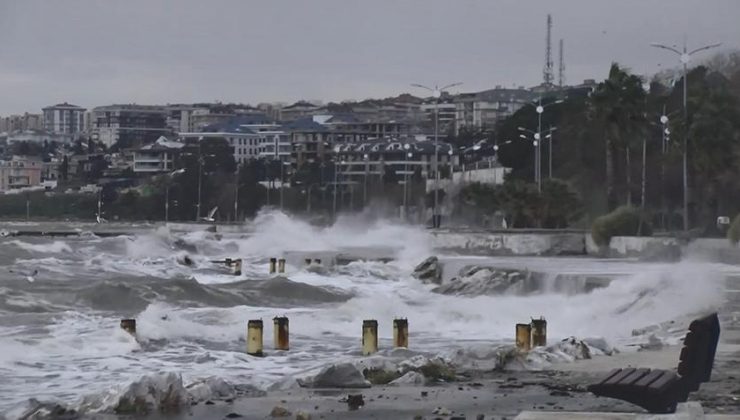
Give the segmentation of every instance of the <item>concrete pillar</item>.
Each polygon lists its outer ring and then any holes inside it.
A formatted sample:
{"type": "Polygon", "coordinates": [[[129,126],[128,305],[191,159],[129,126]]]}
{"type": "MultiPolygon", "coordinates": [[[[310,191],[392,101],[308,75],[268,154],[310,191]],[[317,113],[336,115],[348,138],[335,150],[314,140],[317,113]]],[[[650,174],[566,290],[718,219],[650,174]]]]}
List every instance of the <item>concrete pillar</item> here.
{"type": "Polygon", "coordinates": [[[269,273],[272,274],[276,272],[276,267],[277,259],[275,258],[270,258],[269,263],[269,273]]]}
{"type": "Polygon", "coordinates": [[[120,328],[121,328],[125,331],[134,336],[136,336],[136,319],[122,319],[120,322],[120,328]]]}
{"type": "Polygon", "coordinates": [[[247,328],[247,354],[258,356],[263,356],[263,324],[262,320],[249,320],[247,328]]]}
{"type": "Polygon", "coordinates": [[[242,260],[243,259],[240,258],[233,260],[231,264],[232,272],[234,275],[239,276],[242,274],[242,260]]]}
{"type": "Polygon", "coordinates": [[[274,323],[274,346],[276,350],[289,350],[289,319],[286,317],[276,317],[273,319],[274,323]]]}
{"type": "Polygon", "coordinates": [[[363,355],[369,355],[374,353],[378,351],[378,322],[375,320],[364,320],[362,327],[362,351],[363,355]]]}
{"type": "Polygon", "coordinates": [[[521,324],[516,324],[516,331],[515,335],[516,339],[516,345],[517,349],[524,351],[529,351],[531,348],[531,324],[523,324],[519,323],[521,324]]]}
{"type": "Polygon", "coordinates": [[[532,319],[531,324],[531,335],[532,347],[546,346],[547,338],[546,340],[547,332],[547,321],[542,317],[539,319],[532,319]]]}
{"type": "Polygon", "coordinates": [[[394,319],[393,324],[393,339],[394,347],[399,347],[408,348],[408,319],[394,319]]]}

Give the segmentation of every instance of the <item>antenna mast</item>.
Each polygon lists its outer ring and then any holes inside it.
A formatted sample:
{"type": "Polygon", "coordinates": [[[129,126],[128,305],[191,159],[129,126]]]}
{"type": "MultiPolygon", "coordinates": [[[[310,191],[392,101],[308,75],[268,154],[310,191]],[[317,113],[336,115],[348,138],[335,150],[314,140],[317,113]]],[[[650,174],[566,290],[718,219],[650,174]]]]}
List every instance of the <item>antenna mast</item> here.
{"type": "Polygon", "coordinates": [[[553,65],[551,45],[551,38],[552,18],[550,13],[547,16],[546,49],[545,60],[545,65],[543,71],[543,80],[545,87],[552,87],[554,82],[553,65]]]}

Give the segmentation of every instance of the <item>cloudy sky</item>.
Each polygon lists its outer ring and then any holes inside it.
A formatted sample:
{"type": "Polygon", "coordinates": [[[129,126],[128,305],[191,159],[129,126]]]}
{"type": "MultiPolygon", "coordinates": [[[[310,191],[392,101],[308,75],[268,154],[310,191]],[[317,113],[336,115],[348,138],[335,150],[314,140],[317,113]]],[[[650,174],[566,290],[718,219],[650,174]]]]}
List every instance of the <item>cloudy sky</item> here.
{"type": "Polygon", "coordinates": [[[640,74],[654,73],[677,62],[670,53],[649,47],[650,42],[681,43],[685,33],[690,47],[721,41],[726,49],[740,48],[740,0],[478,0],[315,0],[311,1],[267,0],[128,0],[124,1],[72,0],[0,0],[0,114],[40,111],[43,106],[66,101],[90,108],[111,103],[167,103],[220,100],[251,103],[305,99],[339,100],[389,96],[404,92],[422,94],[408,85],[415,82],[429,85],[462,81],[461,91],[480,90],[496,86],[533,85],[542,81],[546,13],[552,13],[554,58],[557,66],[557,39],[565,39],[566,81],[576,83],[588,78],[603,79],[611,62],[616,60],[640,74]]]}

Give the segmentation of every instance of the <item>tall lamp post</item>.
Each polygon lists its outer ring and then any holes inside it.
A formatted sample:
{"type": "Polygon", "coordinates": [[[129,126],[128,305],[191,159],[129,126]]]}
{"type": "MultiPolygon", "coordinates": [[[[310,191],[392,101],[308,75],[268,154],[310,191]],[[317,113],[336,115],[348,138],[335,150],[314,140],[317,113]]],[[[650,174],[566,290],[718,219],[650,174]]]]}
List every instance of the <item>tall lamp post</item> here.
{"type": "Polygon", "coordinates": [[[363,158],[365,162],[365,173],[363,187],[363,208],[366,207],[367,203],[367,180],[369,172],[369,155],[364,153],[363,158]]]}
{"type": "Polygon", "coordinates": [[[432,215],[433,227],[438,228],[439,226],[439,220],[437,216],[438,206],[438,200],[439,176],[438,163],[439,159],[438,152],[438,138],[439,108],[441,95],[445,90],[463,84],[458,82],[443,86],[440,88],[436,85],[432,88],[419,84],[411,84],[411,86],[424,89],[430,91],[435,99],[435,117],[434,140],[435,155],[434,164],[435,179],[434,192],[434,205],[432,215]]]}
{"type": "Polygon", "coordinates": [[[538,149],[540,137],[540,133],[527,129],[523,127],[517,127],[520,132],[519,137],[524,140],[529,140],[528,136],[524,133],[532,134],[531,135],[533,139],[534,153],[534,180],[533,182],[537,184],[539,190],[539,158],[538,149]]]}
{"type": "Polygon", "coordinates": [[[683,171],[683,225],[684,231],[688,231],[689,227],[688,206],[689,199],[688,180],[688,133],[689,135],[687,104],[687,81],[688,65],[691,60],[691,56],[699,52],[720,46],[721,43],[707,45],[688,52],[685,38],[682,50],[678,50],[675,46],[669,46],[657,43],[649,44],[654,47],[664,49],[672,52],[678,55],[683,67],[683,102],[684,132],[682,161],[683,171]]]}
{"type": "Polygon", "coordinates": [[[172,179],[177,176],[185,172],[184,168],[170,172],[167,176],[166,192],[165,203],[165,222],[167,225],[169,218],[169,193],[172,179]]]}
{"type": "Polygon", "coordinates": [[[541,143],[540,139],[542,131],[542,115],[544,112],[545,108],[553,105],[562,103],[564,101],[562,99],[551,102],[547,104],[542,105],[542,98],[540,97],[537,101],[537,106],[534,108],[538,115],[538,127],[537,132],[538,136],[536,137],[537,143],[535,146],[536,158],[537,162],[536,166],[536,171],[537,183],[538,191],[541,191],[541,143]]]}
{"type": "Polygon", "coordinates": [[[202,187],[202,169],[203,159],[201,155],[201,145],[203,140],[202,136],[198,138],[198,163],[199,167],[198,172],[198,201],[196,206],[197,210],[195,220],[196,222],[200,220],[201,214],[201,209],[202,187]]]}
{"type": "Polygon", "coordinates": [[[338,173],[338,166],[337,164],[338,154],[341,150],[339,145],[334,147],[335,156],[334,157],[334,184],[333,207],[333,216],[336,220],[337,206],[337,195],[338,173]]]}
{"type": "Polygon", "coordinates": [[[404,184],[404,196],[403,200],[404,212],[404,220],[408,220],[408,213],[407,215],[408,207],[408,189],[409,177],[408,170],[409,172],[408,165],[408,160],[414,155],[410,150],[412,145],[408,144],[404,144],[405,156],[404,184]]]}
{"type": "Polygon", "coordinates": [[[234,191],[235,189],[234,206],[234,221],[237,222],[238,218],[238,207],[239,185],[239,181],[240,165],[241,164],[237,163],[235,173],[235,184],[234,191]]]}

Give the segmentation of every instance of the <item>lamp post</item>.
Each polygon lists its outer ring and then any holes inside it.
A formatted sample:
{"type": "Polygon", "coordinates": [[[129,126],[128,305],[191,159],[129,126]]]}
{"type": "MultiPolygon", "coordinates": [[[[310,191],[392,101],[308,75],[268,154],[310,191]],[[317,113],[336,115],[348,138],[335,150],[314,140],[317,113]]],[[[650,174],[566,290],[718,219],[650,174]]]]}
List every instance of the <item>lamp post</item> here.
{"type": "Polygon", "coordinates": [[[435,155],[434,162],[435,181],[434,190],[434,205],[432,213],[433,227],[438,228],[439,226],[437,215],[438,203],[439,172],[438,169],[438,138],[439,108],[441,95],[445,90],[462,84],[461,81],[444,86],[440,88],[436,85],[432,88],[419,84],[412,84],[411,86],[425,89],[431,92],[436,101],[435,106],[435,117],[434,140],[435,155]]]}
{"type": "Polygon", "coordinates": [[[338,173],[337,160],[339,151],[341,150],[339,145],[334,147],[334,151],[336,155],[334,157],[334,184],[333,207],[333,218],[336,219],[337,207],[337,195],[338,173]]]}
{"type": "Polygon", "coordinates": [[[203,140],[202,136],[198,138],[198,162],[199,166],[198,173],[198,201],[196,207],[197,210],[195,220],[196,222],[200,220],[201,214],[202,185],[202,168],[203,160],[201,154],[201,145],[203,140]]]}
{"type": "Polygon", "coordinates": [[[558,127],[551,127],[548,129],[548,133],[545,137],[548,141],[548,151],[549,155],[548,160],[549,171],[548,175],[548,179],[552,179],[553,165],[553,133],[558,127]]]}
{"type": "Polygon", "coordinates": [[[541,191],[541,148],[540,133],[542,133],[542,115],[546,107],[562,103],[563,101],[562,99],[543,105],[542,102],[542,98],[540,97],[537,102],[535,109],[538,115],[538,125],[535,148],[536,162],[535,168],[536,174],[538,191],[541,191]]]}
{"type": "Polygon", "coordinates": [[[238,205],[239,185],[239,181],[240,165],[238,162],[236,167],[235,174],[235,184],[234,191],[235,189],[234,206],[234,221],[236,222],[238,218],[238,205]]]}
{"type": "Polygon", "coordinates": [[[524,140],[529,140],[528,136],[523,133],[528,133],[532,135],[533,140],[534,152],[534,180],[533,182],[538,184],[538,169],[539,163],[538,154],[538,150],[537,150],[539,142],[540,134],[531,130],[527,129],[523,127],[517,127],[520,132],[519,137],[524,140]]]}
{"type": "Polygon", "coordinates": [[[699,52],[720,46],[721,43],[712,44],[697,48],[691,51],[687,51],[686,39],[684,38],[683,50],[679,50],[674,46],[668,46],[657,43],[649,44],[654,47],[664,49],[672,52],[678,55],[683,67],[683,101],[684,131],[682,160],[683,172],[683,225],[684,231],[688,231],[689,227],[688,206],[689,199],[688,178],[688,133],[689,135],[687,104],[687,81],[688,65],[691,60],[691,56],[699,52]]]}
{"type": "Polygon", "coordinates": [[[408,220],[408,214],[407,216],[408,206],[408,197],[407,199],[408,193],[409,173],[408,161],[414,154],[410,151],[411,147],[408,143],[404,145],[405,155],[404,185],[404,195],[403,199],[404,213],[404,220],[408,220]]]}
{"type": "Polygon", "coordinates": [[[367,180],[369,172],[369,155],[364,153],[363,158],[365,162],[365,172],[363,190],[363,209],[367,204],[367,180]]]}
{"type": "Polygon", "coordinates": [[[179,169],[169,173],[167,176],[166,192],[165,203],[165,222],[167,225],[169,218],[169,193],[171,185],[171,180],[176,176],[181,174],[185,172],[185,168],[179,169]]]}
{"type": "Polygon", "coordinates": [[[280,210],[283,211],[284,205],[284,168],[286,165],[290,165],[290,162],[284,162],[280,159],[280,183],[281,181],[280,188],[280,210]]]}

